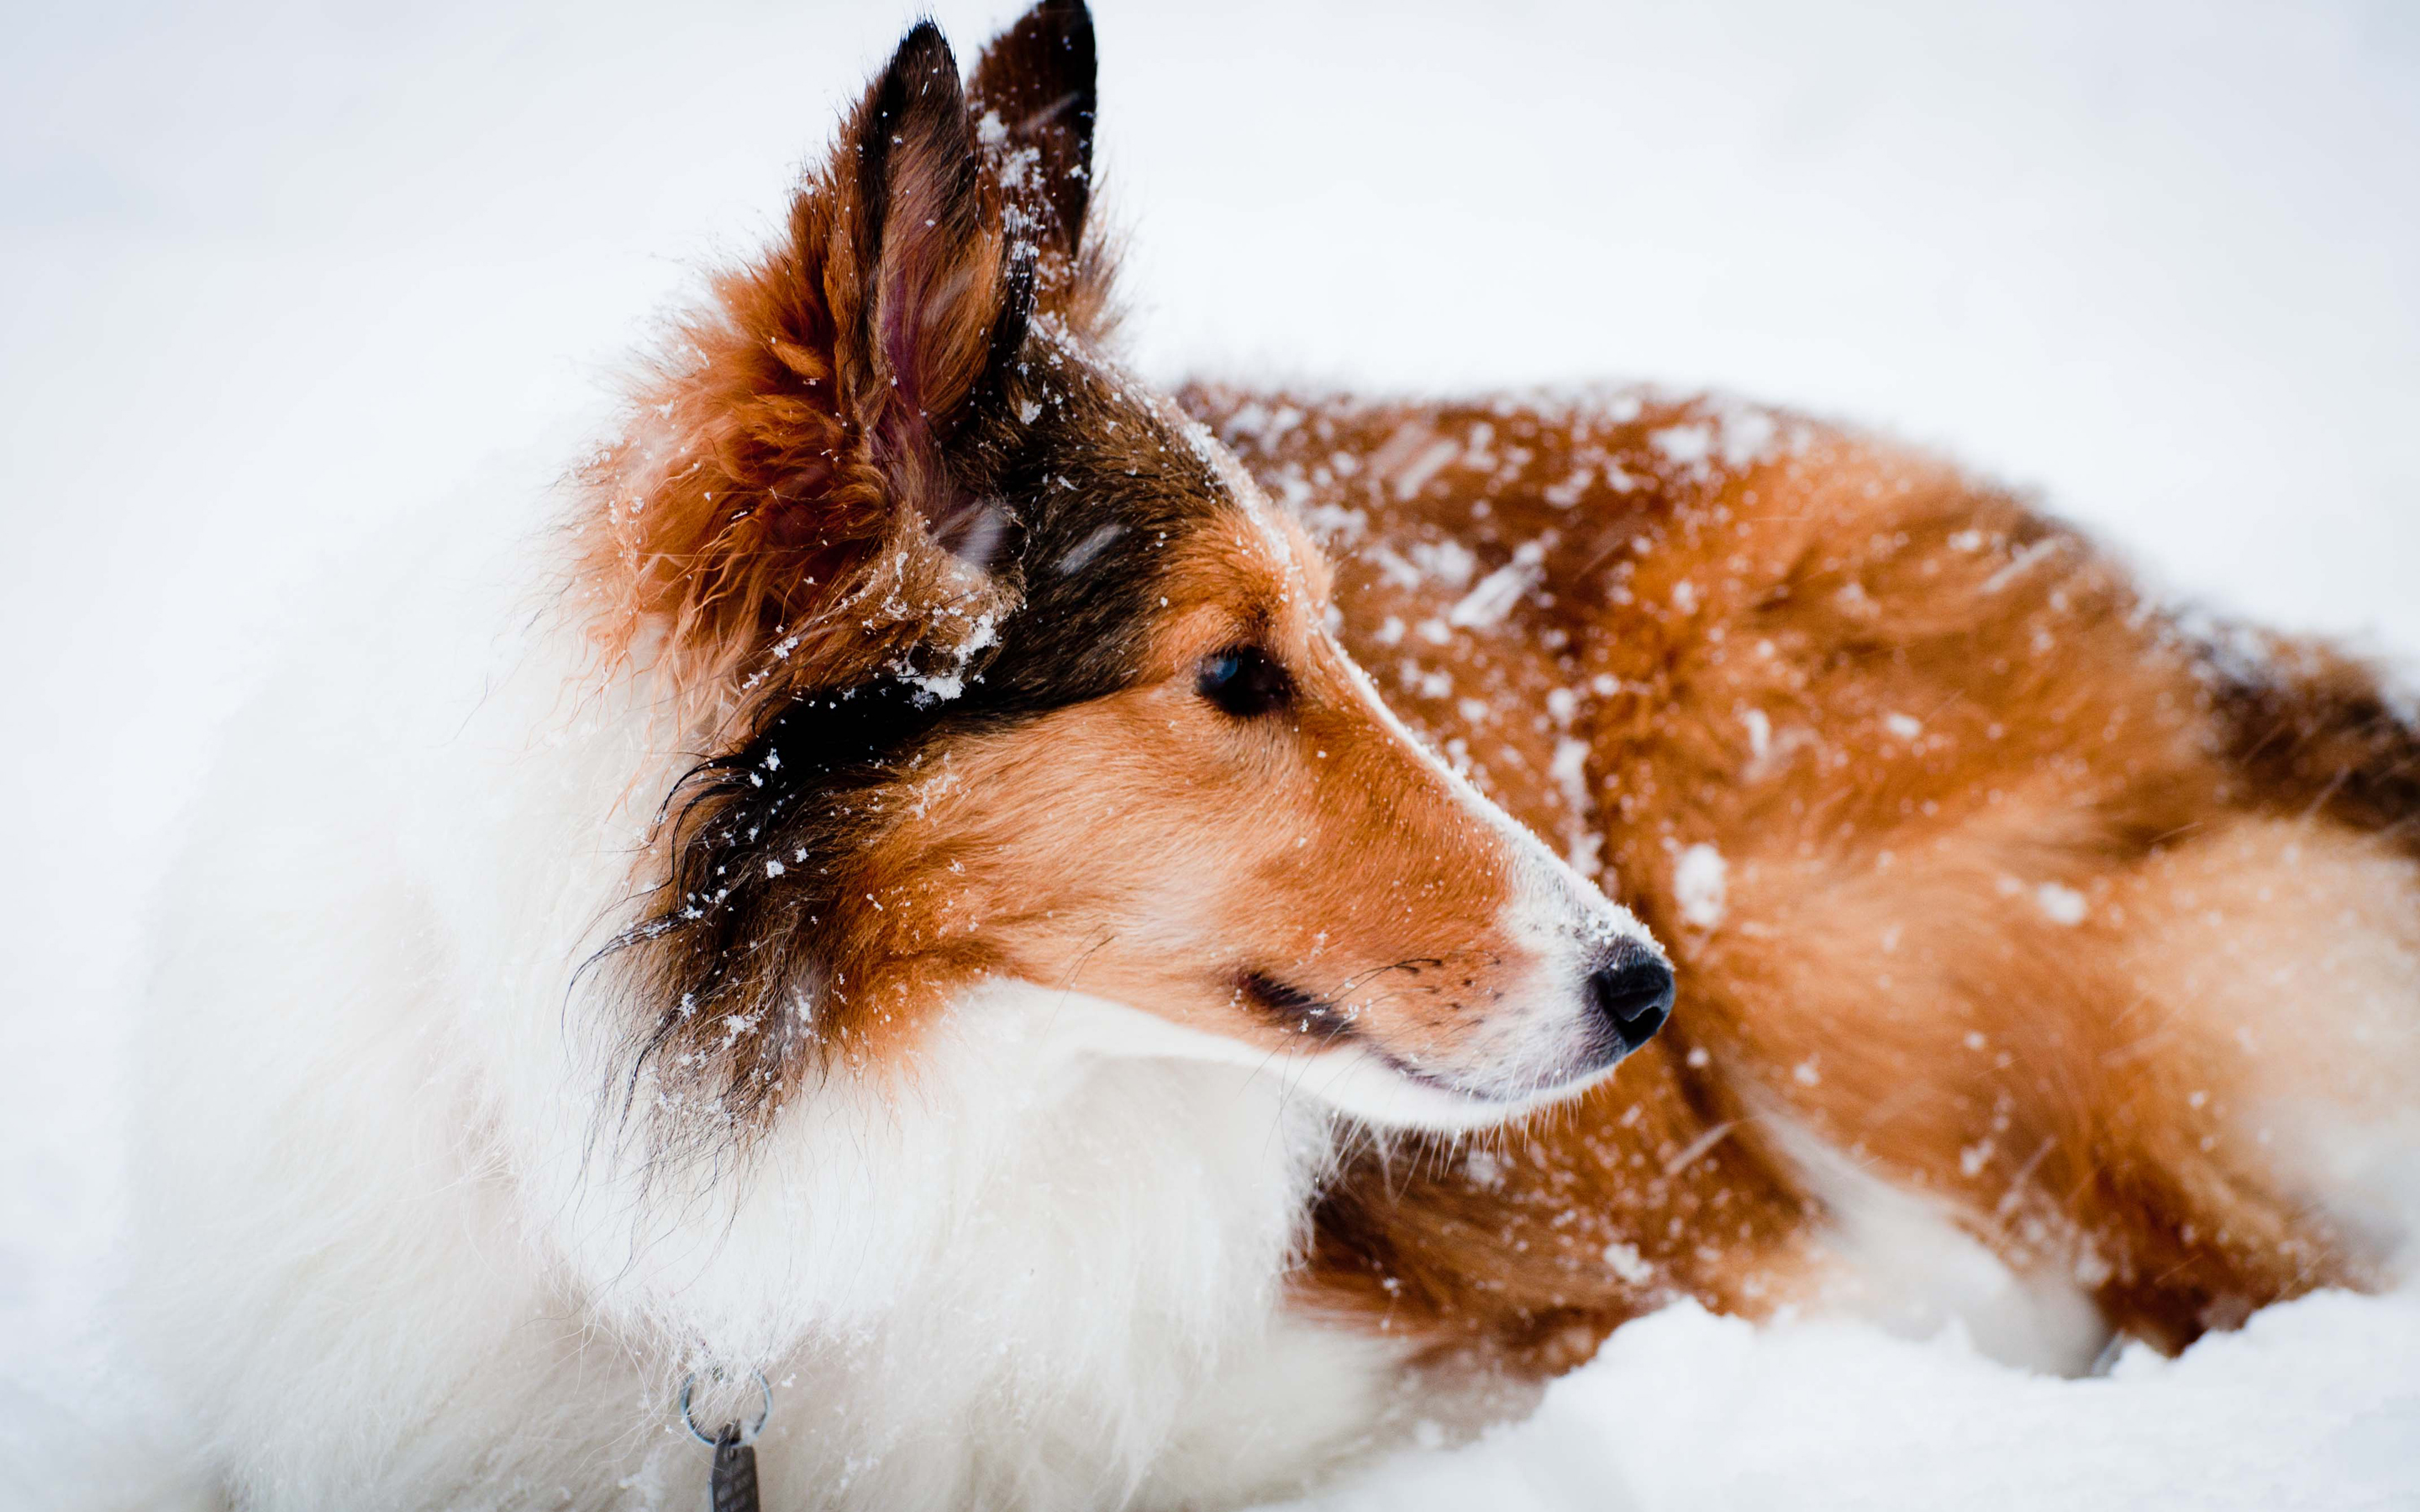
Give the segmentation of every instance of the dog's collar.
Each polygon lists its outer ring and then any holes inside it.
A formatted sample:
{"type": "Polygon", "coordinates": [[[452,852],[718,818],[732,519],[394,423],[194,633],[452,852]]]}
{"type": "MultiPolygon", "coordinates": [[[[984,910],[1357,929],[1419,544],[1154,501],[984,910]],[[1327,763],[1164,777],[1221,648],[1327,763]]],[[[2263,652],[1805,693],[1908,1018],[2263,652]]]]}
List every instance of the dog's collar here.
{"type": "Polygon", "coordinates": [[[768,1421],[773,1404],[769,1384],[761,1371],[750,1371],[762,1400],[755,1421],[743,1429],[737,1418],[727,1422],[711,1437],[698,1426],[691,1410],[697,1377],[694,1371],[685,1379],[678,1395],[678,1417],[691,1438],[714,1450],[709,1477],[709,1512],[759,1512],[760,1499],[753,1444],[768,1421]]]}

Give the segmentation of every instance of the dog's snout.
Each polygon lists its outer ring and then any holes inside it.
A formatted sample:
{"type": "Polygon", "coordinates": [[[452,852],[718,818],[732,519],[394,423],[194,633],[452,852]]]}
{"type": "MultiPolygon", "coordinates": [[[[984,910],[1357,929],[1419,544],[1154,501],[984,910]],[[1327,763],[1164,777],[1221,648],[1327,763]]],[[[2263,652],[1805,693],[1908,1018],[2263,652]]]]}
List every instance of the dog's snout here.
{"type": "Polygon", "coordinates": [[[1675,998],[1675,981],[1671,970],[1663,961],[1642,951],[1626,949],[1599,964],[1590,975],[1585,988],[1590,1006],[1619,1035],[1625,1050],[1637,1050],[1664,1025],[1675,998]]]}

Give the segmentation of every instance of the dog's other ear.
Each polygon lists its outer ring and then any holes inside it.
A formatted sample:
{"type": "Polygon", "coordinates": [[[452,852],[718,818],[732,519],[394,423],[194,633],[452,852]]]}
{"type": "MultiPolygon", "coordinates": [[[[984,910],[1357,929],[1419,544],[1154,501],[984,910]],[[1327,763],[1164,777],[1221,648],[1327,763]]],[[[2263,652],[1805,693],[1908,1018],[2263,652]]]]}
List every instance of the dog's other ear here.
{"type": "Polygon", "coordinates": [[[980,135],[1011,197],[1032,208],[1034,232],[1052,253],[1072,262],[1080,251],[1091,190],[1096,93],[1095,46],[1092,20],[1083,0],[1042,0],[985,49],[974,70],[970,95],[980,135]]]}
{"type": "Polygon", "coordinates": [[[623,438],[590,471],[599,500],[587,559],[608,586],[608,650],[628,650],[659,624],[693,686],[748,666],[779,681],[802,676],[841,683],[951,655],[951,623],[978,624],[1004,588],[983,570],[1002,532],[1005,514],[954,442],[985,405],[1000,405],[1032,312],[1037,246],[1015,231],[1005,191],[985,156],[950,48],[929,22],[910,30],[846,124],[831,156],[796,195],[783,239],[762,262],[717,280],[711,304],[682,325],[623,438]]]}
{"type": "Polygon", "coordinates": [[[942,544],[957,550],[985,532],[985,501],[966,496],[939,455],[972,398],[1021,346],[1032,304],[1032,248],[1008,233],[999,205],[985,205],[986,183],[954,58],[938,29],[926,21],[912,29],[867,96],[843,154],[854,148],[853,199],[845,195],[827,286],[855,265],[863,340],[841,343],[850,404],[880,466],[942,544]]]}

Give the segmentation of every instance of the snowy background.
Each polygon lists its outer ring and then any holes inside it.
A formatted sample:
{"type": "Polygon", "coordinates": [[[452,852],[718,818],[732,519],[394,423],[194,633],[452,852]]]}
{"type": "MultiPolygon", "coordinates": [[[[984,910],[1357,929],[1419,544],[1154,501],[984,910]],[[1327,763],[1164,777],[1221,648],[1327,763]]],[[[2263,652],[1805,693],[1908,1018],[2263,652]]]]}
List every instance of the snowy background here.
{"type": "MultiPolygon", "coordinates": [[[[1102,147],[1109,212],[1129,228],[1133,352],[1145,369],[1440,389],[1610,377],[1715,385],[1889,429],[2025,486],[2120,545],[2178,596],[2420,653],[2420,4],[1660,4],[1175,8],[1101,0],[1102,147]]],[[[760,239],[791,180],[909,19],[896,4],[15,4],[0,49],[0,490],[9,698],[0,755],[0,1503],[44,1505],[59,1489],[9,1482],[9,1441],[56,1433],[132,1387],[93,1375],[115,1227],[116,1057],[145,908],[218,724],[262,669],[289,602],[352,546],[505,456],[540,473],[590,431],[618,359],[704,262],[760,239]]],[[[2106,1379],[2056,1382],[1846,1324],[1763,1331],[1678,1310],[1626,1329],[1530,1423],[1461,1455],[1413,1457],[1326,1506],[2420,1506],[2420,1297],[2309,1299],[2168,1364],[2135,1355],[2106,1379]]],[[[1015,7],[950,0],[932,8],[967,57],[1015,7]]]]}

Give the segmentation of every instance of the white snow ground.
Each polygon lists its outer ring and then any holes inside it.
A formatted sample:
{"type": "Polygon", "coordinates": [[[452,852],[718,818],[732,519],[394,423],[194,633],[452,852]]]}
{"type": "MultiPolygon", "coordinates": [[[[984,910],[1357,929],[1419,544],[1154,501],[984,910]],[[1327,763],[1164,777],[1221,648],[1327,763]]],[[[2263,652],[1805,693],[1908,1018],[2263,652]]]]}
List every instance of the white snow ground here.
{"type": "MultiPolygon", "coordinates": [[[[1113,212],[1132,227],[1133,339],[1145,367],[1439,387],[1625,376],[1722,386],[1885,426],[2025,485],[2124,546],[2181,595],[2412,655],[2420,631],[2420,6],[2350,3],[1803,5],[1790,0],[1299,8],[1271,0],[1187,9],[1101,0],[1104,155],[1113,212]]],[[[108,1371],[97,1341],[116,1224],[116,1061],[146,900],[220,717],[253,678],[298,585],[498,455],[566,456],[616,359],[701,259],[762,235],[792,174],[907,22],[900,4],[151,4],[11,7],[0,53],[0,513],[9,545],[0,990],[0,1505],[49,1506],[65,1489],[10,1480],[12,1441],[105,1428],[135,1385],[108,1371]]],[[[2420,1297],[2295,1303],[2170,1364],[2132,1357],[2108,1380],[2053,1381],[1847,1324],[1756,1331],[1683,1310],[1633,1324],[1526,1424],[1464,1452],[1408,1457],[1317,1505],[1357,1507],[2420,1506],[2420,1297]]],[[[954,0],[932,8],[968,51],[1015,7],[954,0]]]]}

